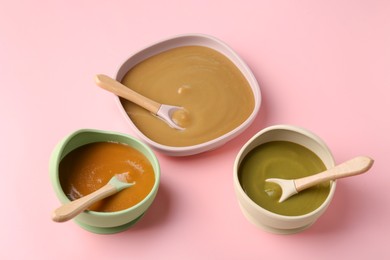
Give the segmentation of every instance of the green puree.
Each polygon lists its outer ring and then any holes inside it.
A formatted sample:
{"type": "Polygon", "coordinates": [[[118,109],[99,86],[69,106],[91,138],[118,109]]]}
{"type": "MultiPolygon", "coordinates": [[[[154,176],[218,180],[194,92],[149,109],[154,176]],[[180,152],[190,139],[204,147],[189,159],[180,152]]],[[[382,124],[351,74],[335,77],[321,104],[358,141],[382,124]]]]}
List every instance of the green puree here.
{"type": "Polygon", "coordinates": [[[330,191],[330,182],[320,184],[303,191],[293,196],[281,203],[278,202],[281,194],[281,189],[277,184],[265,182],[265,179],[272,178],[294,179],[311,175],[326,170],[325,166],[319,157],[314,153],[308,149],[300,145],[286,141],[274,141],[262,144],[248,153],[241,163],[239,170],[239,177],[240,183],[247,195],[256,203],[262,207],[272,212],[283,215],[294,216],[305,214],[310,212],[316,209],[324,202],[330,191]]]}

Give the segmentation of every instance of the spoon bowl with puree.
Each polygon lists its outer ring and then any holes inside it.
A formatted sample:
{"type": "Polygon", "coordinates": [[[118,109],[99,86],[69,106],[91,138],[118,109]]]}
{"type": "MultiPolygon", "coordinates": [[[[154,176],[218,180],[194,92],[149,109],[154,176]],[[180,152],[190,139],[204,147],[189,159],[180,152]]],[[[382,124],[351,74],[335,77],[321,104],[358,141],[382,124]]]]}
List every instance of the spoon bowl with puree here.
{"type": "Polygon", "coordinates": [[[371,158],[364,156],[359,156],[345,162],[323,172],[309,176],[297,179],[289,180],[277,178],[271,178],[264,180],[267,182],[271,182],[281,186],[282,194],[279,200],[279,203],[285,201],[285,200],[301,191],[320,183],[328,181],[356,175],[364,173],[370,169],[374,162],[371,158]]]}
{"type": "Polygon", "coordinates": [[[189,124],[190,119],[188,111],[182,107],[163,104],[161,104],[142,95],[132,90],[126,86],[112,78],[102,74],[98,74],[100,75],[96,75],[95,80],[96,84],[102,88],[117,95],[138,105],[144,108],[164,121],[171,127],[178,130],[184,130],[189,124]]]}

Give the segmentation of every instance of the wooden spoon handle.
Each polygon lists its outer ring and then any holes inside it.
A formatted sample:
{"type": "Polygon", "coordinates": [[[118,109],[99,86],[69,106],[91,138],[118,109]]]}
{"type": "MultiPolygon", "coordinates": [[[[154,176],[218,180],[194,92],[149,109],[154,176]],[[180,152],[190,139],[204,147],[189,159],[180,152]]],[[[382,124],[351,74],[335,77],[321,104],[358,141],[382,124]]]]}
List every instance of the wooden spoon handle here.
{"type": "Polygon", "coordinates": [[[114,194],[118,191],[113,185],[107,183],[106,185],[92,193],[63,205],[55,210],[52,215],[52,220],[56,222],[64,222],[73,218],[82,212],[94,203],[98,201],[114,194]]]}
{"type": "Polygon", "coordinates": [[[298,192],[315,185],[324,182],[328,181],[356,175],[366,172],[370,169],[374,162],[371,158],[364,156],[360,156],[352,159],[336,166],[323,172],[317,174],[302,178],[294,180],[296,189],[298,192]]]}
{"type": "Polygon", "coordinates": [[[102,74],[98,74],[100,75],[96,75],[95,80],[96,84],[102,88],[117,95],[130,101],[140,106],[153,113],[153,114],[157,114],[161,104],[142,95],[136,92],[124,85],[114,79],[102,74]]]}

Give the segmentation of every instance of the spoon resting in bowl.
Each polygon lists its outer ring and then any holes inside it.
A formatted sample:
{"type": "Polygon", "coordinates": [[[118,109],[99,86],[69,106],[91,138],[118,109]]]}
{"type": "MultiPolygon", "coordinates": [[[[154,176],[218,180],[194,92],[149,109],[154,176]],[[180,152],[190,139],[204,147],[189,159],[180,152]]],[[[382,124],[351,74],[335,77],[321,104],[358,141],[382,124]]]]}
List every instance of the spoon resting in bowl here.
{"type": "Polygon", "coordinates": [[[96,84],[102,88],[117,95],[138,105],[144,108],[160,118],[168,124],[172,128],[180,130],[186,129],[179,125],[179,120],[175,120],[175,117],[182,117],[185,110],[181,107],[168,105],[159,103],[144,96],[136,92],[119,82],[103,74],[98,74],[100,75],[96,75],[95,80],[96,84]]]}
{"type": "Polygon", "coordinates": [[[96,202],[112,195],[113,195],[126,188],[133,186],[135,182],[130,183],[126,182],[126,177],[123,176],[123,174],[117,174],[112,177],[108,183],[99,189],[87,195],[63,205],[53,211],[52,220],[56,222],[64,222],[69,220],[75,217],[96,202]]]}
{"type": "Polygon", "coordinates": [[[264,180],[267,182],[271,182],[279,185],[282,190],[282,194],[278,202],[282,202],[301,191],[320,183],[328,181],[356,175],[364,173],[370,169],[374,162],[371,158],[364,156],[359,156],[347,161],[332,168],[317,174],[297,179],[288,180],[284,179],[275,178],[271,178],[264,180]]]}

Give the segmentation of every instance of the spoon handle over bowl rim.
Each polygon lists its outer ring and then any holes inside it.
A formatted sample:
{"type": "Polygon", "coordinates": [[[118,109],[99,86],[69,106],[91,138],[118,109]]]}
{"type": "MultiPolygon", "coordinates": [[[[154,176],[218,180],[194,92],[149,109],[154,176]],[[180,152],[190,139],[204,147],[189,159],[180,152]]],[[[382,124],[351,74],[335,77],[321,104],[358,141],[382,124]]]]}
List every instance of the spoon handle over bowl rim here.
{"type": "Polygon", "coordinates": [[[108,183],[101,188],[87,195],[63,205],[53,211],[52,216],[52,220],[56,222],[64,222],[69,220],[73,218],[85,210],[94,203],[98,201],[114,194],[119,191],[116,187],[109,183],[108,183]]]}
{"type": "Polygon", "coordinates": [[[138,93],[119,82],[112,78],[106,75],[102,74],[95,75],[95,81],[97,85],[104,89],[138,105],[143,108],[147,110],[161,119],[171,127],[178,130],[184,130],[185,128],[181,127],[172,118],[174,115],[174,111],[183,109],[182,107],[166,105],[167,104],[161,104],[138,93]]]}
{"type": "Polygon", "coordinates": [[[117,95],[138,105],[142,107],[156,115],[160,108],[161,104],[142,95],[136,92],[114,79],[106,75],[102,74],[95,75],[95,81],[97,85],[106,90],[117,95]]]}
{"type": "Polygon", "coordinates": [[[324,182],[361,174],[367,171],[373,166],[374,160],[369,157],[365,156],[358,156],[327,170],[317,174],[297,179],[294,180],[295,187],[298,192],[320,183],[324,182]]]}

